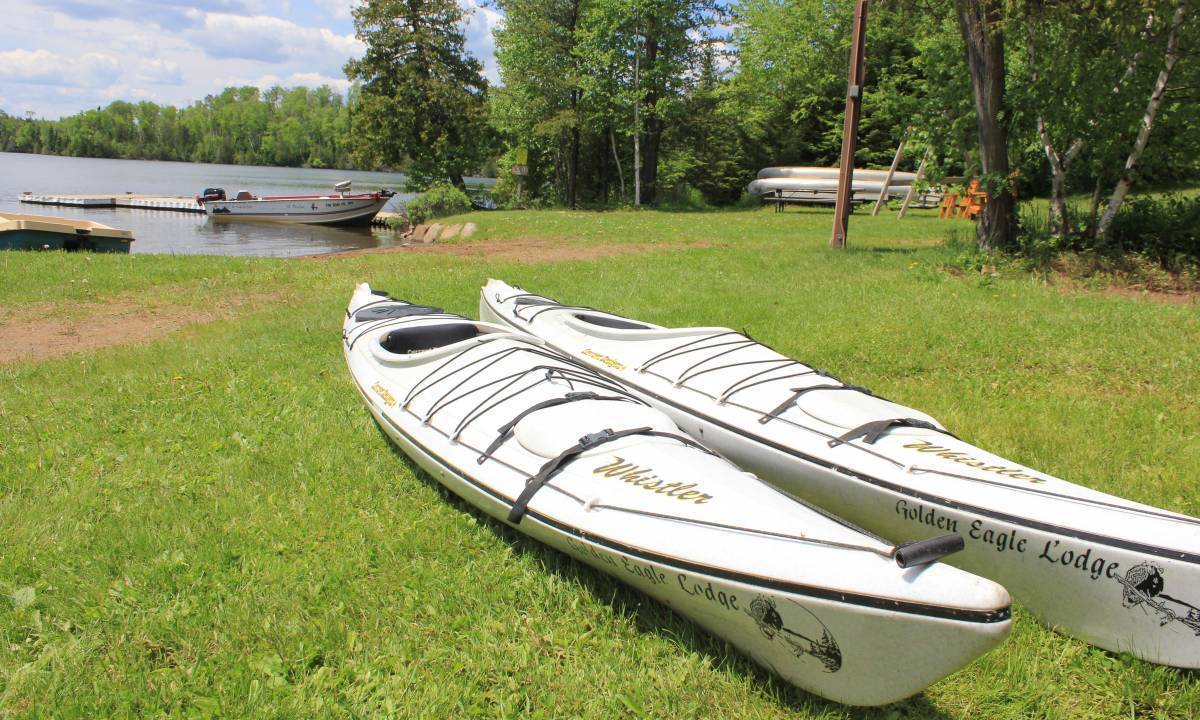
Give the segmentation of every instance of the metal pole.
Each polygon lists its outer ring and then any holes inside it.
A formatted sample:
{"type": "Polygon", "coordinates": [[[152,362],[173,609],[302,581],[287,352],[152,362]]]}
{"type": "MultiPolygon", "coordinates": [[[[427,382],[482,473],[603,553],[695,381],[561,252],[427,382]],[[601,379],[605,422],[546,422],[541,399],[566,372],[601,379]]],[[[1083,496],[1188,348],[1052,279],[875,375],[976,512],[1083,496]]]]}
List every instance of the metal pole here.
{"type": "Polygon", "coordinates": [[[836,249],[846,245],[848,221],[851,210],[851,196],[858,125],[861,110],[862,88],[865,77],[865,34],[868,4],[868,0],[857,0],[854,23],[850,59],[849,76],[839,179],[835,209],[835,216],[830,245],[836,249]]]}
{"type": "Polygon", "coordinates": [[[877,216],[881,208],[888,200],[891,183],[897,167],[903,155],[904,149],[910,132],[906,130],[899,144],[895,155],[887,174],[876,203],[872,212],[872,216],[877,216]]]}

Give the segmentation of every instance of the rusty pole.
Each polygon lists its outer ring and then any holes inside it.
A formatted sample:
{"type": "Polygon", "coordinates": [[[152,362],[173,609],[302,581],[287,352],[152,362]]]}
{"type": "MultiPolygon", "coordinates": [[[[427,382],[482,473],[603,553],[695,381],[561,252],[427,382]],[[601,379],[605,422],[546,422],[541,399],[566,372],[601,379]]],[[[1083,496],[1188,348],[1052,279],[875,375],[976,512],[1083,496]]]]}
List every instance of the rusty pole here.
{"type": "Polygon", "coordinates": [[[852,45],[850,57],[847,97],[840,164],[839,180],[836,199],[834,224],[830,243],[832,248],[840,248],[846,245],[849,216],[852,208],[851,196],[857,136],[865,75],[865,38],[868,4],[868,0],[857,0],[853,28],[852,45]]]}

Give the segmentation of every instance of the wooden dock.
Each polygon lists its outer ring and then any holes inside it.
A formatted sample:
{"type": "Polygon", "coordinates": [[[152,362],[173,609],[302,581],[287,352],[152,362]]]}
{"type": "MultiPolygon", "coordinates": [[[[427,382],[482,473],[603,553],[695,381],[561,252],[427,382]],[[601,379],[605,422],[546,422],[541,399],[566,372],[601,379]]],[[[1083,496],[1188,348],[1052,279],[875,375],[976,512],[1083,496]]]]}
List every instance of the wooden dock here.
{"type": "MultiPolygon", "coordinates": [[[[49,206],[71,207],[88,209],[119,208],[204,214],[205,210],[192,197],[147,195],[128,192],[119,194],[43,194],[26,191],[19,198],[21,203],[49,206]]],[[[371,221],[373,226],[386,227],[388,218],[402,216],[398,213],[390,212],[381,212],[371,221]]]]}
{"type": "Polygon", "coordinates": [[[204,209],[196,203],[194,198],[175,196],[159,196],[130,193],[112,194],[39,194],[26,191],[21,195],[20,202],[29,204],[86,208],[112,208],[117,207],[137,209],[198,213],[204,213],[204,209]]]}

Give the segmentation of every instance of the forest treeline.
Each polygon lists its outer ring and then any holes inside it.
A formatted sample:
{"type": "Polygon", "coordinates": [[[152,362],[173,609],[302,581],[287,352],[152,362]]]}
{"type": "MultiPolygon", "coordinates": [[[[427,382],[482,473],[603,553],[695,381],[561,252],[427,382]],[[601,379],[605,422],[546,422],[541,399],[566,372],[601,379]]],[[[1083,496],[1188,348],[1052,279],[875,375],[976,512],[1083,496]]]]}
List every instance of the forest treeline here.
{"type": "MultiPolygon", "coordinates": [[[[354,9],[356,31],[367,51],[344,68],[354,85],[345,98],[329,89],[232,88],[181,109],[123,101],[53,122],[0,117],[0,149],[30,152],[233,163],[404,169],[417,189],[482,171],[497,172],[496,200],[525,206],[735,203],[760,167],[778,164],[836,164],[840,147],[854,0],[493,0],[505,19],[494,31],[500,84],[488,84],[480,61],[468,54],[462,32],[463,12],[456,0],[365,0],[354,9]]],[[[930,177],[978,176],[993,198],[979,226],[994,246],[1010,241],[1015,225],[1012,198],[1050,197],[1047,227],[1055,236],[1101,235],[1132,186],[1194,180],[1200,170],[1200,46],[1193,0],[880,0],[869,5],[866,79],[857,165],[886,167],[903,136],[909,144],[901,169],[912,170],[925,158],[930,177]],[[1093,198],[1080,213],[1066,203],[1068,194],[1093,198]]]]}
{"type": "MultiPolygon", "coordinates": [[[[485,157],[499,158],[496,195],[502,203],[566,205],[733,203],[760,167],[773,164],[834,164],[840,147],[854,0],[493,0],[505,17],[494,33],[501,83],[488,88],[477,61],[465,55],[456,0],[426,0],[417,12],[406,0],[366,0],[354,10],[357,33],[368,51],[345,68],[361,89],[361,105],[352,111],[352,127],[365,141],[362,151],[380,159],[406,158],[418,180],[447,179],[455,184],[485,157]]],[[[886,165],[906,133],[910,151],[901,168],[912,169],[925,157],[931,177],[977,177],[990,198],[977,224],[979,244],[986,248],[1010,247],[1017,236],[1016,199],[1050,195],[1046,232],[1057,238],[1105,236],[1133,185],[1195,179],[1200,147],[1200,68],[1195,0],[881,0],[870,4],[863,112],[856,165],[886,165]],[[1082,210],[1066,201],[1071,194],[1092,197],[1082,210]]]]}
{"type": "Polygon", "coordinates": [[[347,98],[325,86],[315,89],[275,87],[262,91],[254,87],[232,87],[181,109],[146,101],[135,103],[119,101],[57,120],[20,119],[0,112],[0,151],[91,157],[260,165],[353,168],[349,134],[350,122],[347,98]]]}

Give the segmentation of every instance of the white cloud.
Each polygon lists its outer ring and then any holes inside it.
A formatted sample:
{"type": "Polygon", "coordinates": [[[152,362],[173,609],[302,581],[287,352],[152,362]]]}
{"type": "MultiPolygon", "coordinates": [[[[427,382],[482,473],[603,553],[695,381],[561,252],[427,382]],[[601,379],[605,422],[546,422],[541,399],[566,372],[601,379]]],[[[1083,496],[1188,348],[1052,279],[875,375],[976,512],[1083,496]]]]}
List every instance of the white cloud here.
{"type": "Polygon", "coordinates": [[[135,78],[138,82],[156,84],[177,84],[183,79],[178,63],[170,60],[154,59],[144,59],[140,61],[135,78]]]}
{"type": "Polygon", "coordinates": [[[288,84],[292,86],[304,86],[312,88],[326,85],[339,92],[344,92],[348,90],[352,83],[343,76],[337,77],[331,77],[312,72],[303,72],[301,73],[293,73],[288,76],[288,84]]]}
{"type": "Polygon", "coordinates": [[[345,92],[352,84],[344,77],[332,77],[313,72],[296,72],[283,77],[273,74],[266,74],[251,82],[246,82],[235,78],[228,84],[237,85],[252,85],[261,89],[267,89],[274,86],[291,87],[303,86],[313,88],[326,85],[338,92],[345,92]]]}
{"type": "Polygon", "coordinates": [[[116,81],[121,71],[117,59],[105,54],[90,52],[77,57],[69,57],[55,54],[45,50],[30,51],[19,49],[0,53],[0,79],[11,82],[70,87],[105,87],[116,81]]]}
{"type": "MultiPolygon", "coordinates": [[[[183,106],[233,85],[330,86],[343,93],[349,86],[341,70],[348,59],[363,56],[364,45],[354,37],[350,11],[360,0],[178,0],[38,0],[5,3],[0,28],[0,109],[19,115],[30,110],[43,117],[58,117],[105,104],[113,99],[146,100],[183,106]]],[[[503,18],[496,10],[480,5],[488,0],[457,0],[468,14],[463,26],[467,50],[484,64],[489,81],[498,82],[492,32],[503,18]]]]}
{"type": "Polygon", "coordinates": [[[183,32],[184,37],[215,59],[237,59],[275,63],[301,59],[343,62],[351,57],[362,53],[365,46],[352,35],[339,35],[326,28],[303,27],[291,21],[271,16],[244,16],[202,12],[194,10],[190,12],[203,16],[198,28],[183,32]]]}
{"type": "Polygon", "coordinates": [[[327,13],[336,18],[344,19],[348,19],[352,17],[352,8],[361,3],[354,0],[316,0],[317,5],[324,9],[327,13]]]}
{"type": "Polygon", "coordinates": [[[495,59],[495,48],[493,30],[503,21],[503,16],[493,9],[479,4],[479,0],[459,0],[459,4],[466,16],[464,31],[467,51],[484,64],[484,72],[489,82],[494,84],[499,82],[499,74],[495,59]]]}

